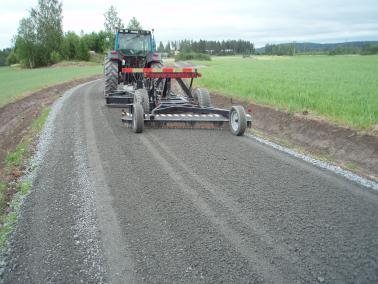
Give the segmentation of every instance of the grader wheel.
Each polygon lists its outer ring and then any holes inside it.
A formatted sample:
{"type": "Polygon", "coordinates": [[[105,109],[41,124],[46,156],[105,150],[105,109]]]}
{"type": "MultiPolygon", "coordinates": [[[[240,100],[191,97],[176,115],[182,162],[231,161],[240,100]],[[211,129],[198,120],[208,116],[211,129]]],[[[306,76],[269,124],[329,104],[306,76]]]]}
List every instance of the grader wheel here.
{"type": "Polygon", "coordinates": [[[209,107],[211,106],[211,102],[210,95],[208,90],[203,88],[196,88],[193,93],[193,97],[195,102],[201,107],[209,107]]]}

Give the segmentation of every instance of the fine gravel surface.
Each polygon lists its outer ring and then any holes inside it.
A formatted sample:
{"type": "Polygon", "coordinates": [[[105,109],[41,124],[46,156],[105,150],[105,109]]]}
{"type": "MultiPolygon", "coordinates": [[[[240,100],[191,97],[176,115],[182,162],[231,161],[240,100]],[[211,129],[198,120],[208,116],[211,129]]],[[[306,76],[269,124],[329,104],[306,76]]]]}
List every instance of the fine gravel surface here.
{"type": "Polygon", "coordinates": [[[54,120],[54,127],[42,162],[37,171],[31,192],[24,203],[18,225],[11,242],[2,279],[4,283],[179,283],[378,283],[378,192],[362,187],[334,174],[287,155],[247,137],[234,137],[227,131],[155,129],[147,129],[141,134],[134,134],[131,129],[125,128],[120,121],[121,110],[107,108],[102,97],[103,81],[96,81],[78,88],[64,100],[54,120]]]}

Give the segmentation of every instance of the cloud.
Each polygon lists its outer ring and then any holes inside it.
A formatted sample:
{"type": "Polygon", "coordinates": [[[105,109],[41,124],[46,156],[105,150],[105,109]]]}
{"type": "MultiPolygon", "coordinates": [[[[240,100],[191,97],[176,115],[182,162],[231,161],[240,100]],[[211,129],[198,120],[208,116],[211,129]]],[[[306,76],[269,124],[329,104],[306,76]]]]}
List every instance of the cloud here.
{"type": "MultiPolygon", "coordinates": [[[[134,15],[146,29],[155,28],[157,40],[165,42],[169,40],[186,39],[211,39],[216,40],[240,38],[253,41],[259,46],[269,43],[295,41],[335,42],[339,41],[366,40],[378,39],[378,2],[374,0],[362,0],[358,1],[344,0],[262,0],[258,1],[242,0],[206,0],[177,1],[173,0],[142,0],[133,2],[117,0],[108,1],[96,0],[63,0],[64,19],[63,24],[65,31],[72,30],[76,32],[88,32],[97,31],[103,28],[103,14],[110,5],[115,5],[125,23],[134,15]]],[[[16,33],[19,21],[22,17],[27,15],[27,10],[36,5],[37,0],[23,0],[3,3],[0,13],[0,49],[9,46],[12,36],[16,33]]]]}

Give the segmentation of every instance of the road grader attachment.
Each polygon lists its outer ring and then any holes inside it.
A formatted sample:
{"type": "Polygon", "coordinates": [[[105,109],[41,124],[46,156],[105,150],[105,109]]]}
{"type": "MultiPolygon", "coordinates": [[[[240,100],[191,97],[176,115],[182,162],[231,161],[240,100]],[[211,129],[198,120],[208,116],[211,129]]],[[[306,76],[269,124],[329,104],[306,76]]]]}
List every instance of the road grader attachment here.
{"type": "Polygon", "coordinates": [[[243,135],[246,129],[252,126],[252,116],[244,110],[243,106],[234,106],[229,110],[213,107],[209,93],[205,88],[192,88],[194,79],[202,76],[195,68],[171,68],[163,67],[154,48],[154,41],[149,31],[142,31],[120,30],[116,36],[115,51],[111,51],[105,60],[104,68],[105,78],[105,102],[110,107],[118,107],[123,108],[121,118],[124,124],[132,128],[136,134],[143,132],[144,127],[161,128],[191,128],[222,129],[229,128],[233,134],[238,136],[243,135]],[[129,41],[124,41],[122,46],[120,42],[121,37],[126,34],[129,41]],[[178,84],[173,92],[172,84],[173,79],[178,84]]]}

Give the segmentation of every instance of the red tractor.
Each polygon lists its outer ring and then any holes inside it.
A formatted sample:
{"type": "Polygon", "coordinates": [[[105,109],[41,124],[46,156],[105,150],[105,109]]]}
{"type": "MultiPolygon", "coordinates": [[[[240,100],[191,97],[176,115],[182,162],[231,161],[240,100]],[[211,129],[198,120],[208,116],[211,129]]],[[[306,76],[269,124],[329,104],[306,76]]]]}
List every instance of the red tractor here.
{"type": "Polygon", "coordinates": [[[251,114],[246,114],[244,108],[240,106],[234,106],[229,110],[212,107],[209,93],[206,89],[198,88],[192,89],[193,79],[201,77],[196,68],[164,68],[155,49],[155,44],[151,31],[121,29],[116,33],[114,50],[109,52],[105,59],[104,69],[105,83],[105,99],[108,106],[128,108],[128,111],[122,110],[122,121],[133,128],[134,132],[141,133],[146,125],[151,127],[166,128],[214,128],[221,129],[227,126],[234,135],[243,135],[247,127],[251,127],[252,119],[251,114]],[[171,86],[172,79],[176,81],[182,92],[176,93],[172,91],[171,86]]]}

